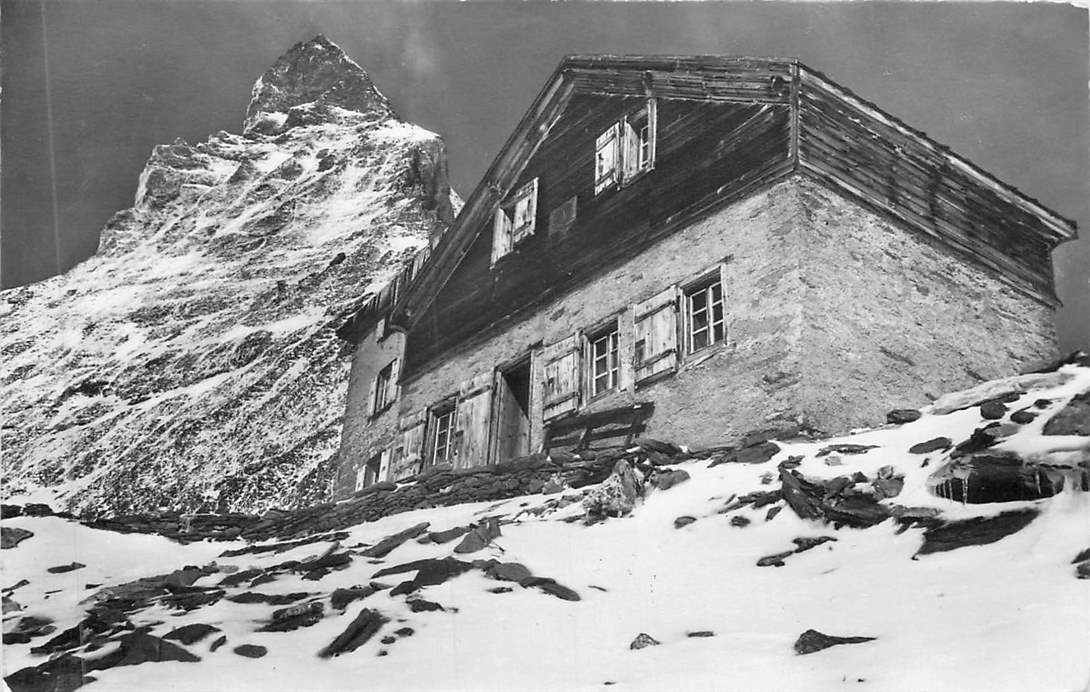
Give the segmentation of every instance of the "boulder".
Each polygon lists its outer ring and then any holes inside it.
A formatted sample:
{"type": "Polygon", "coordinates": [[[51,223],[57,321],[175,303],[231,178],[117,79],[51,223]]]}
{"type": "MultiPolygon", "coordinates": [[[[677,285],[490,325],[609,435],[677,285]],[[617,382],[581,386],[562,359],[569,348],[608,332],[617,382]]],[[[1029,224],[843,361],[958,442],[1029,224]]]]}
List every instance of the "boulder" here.
{"type": "Polygon", "coordinates": [[[100,658],[87,660],[87,670],[103,670],[111,668],[153,662],[177,661],[182,662],[199,662],[200,658],[180,647],[138,630],[129,634],[122,635],[116,640],[119,645],[117,649],[100,658]]]}
{"type": "Polygon", "coordinates": [[[924,531],[924,541],[916,555],[922,555],[953,550],[966,546],[990,544],[1019,531],[1033,521],[1037,514],[1037,510],[1030,509],[1002,513],[993,517],[978,517],[970,519],[945,523],[924,531]]]}
{"type": "Polygon", "coordinates": [[[1044,426],[1043,434],[1048,435],[1069,435],[1090,436],[1090,390],[1075,397],[1062,409],[1051,417],[1044,426]]]}
{"type": "Polygon", "coordinates": [[[174,629],[162,637],[165,640],[176,640],[187,646],[199,642],[213,632],[221,631],[216,627],[211,625],[200,623],[194,623],[174,629]]]}
{"type": "Polygon", "coordinates": [[[844,637],[825,634],[813,629],[809,629],[800,635],[794,645],[795,654],[802,655],[813,653],[837,645],[862,643],[875,640],[877,637],[855,636],[844,637]]]}
{"type": "Polygon", "coordinates": [[[629,650],[637,650],[652,646],[656,646],[661,645],[659,641],[655,639],[647,633],[639,633],[632,641],[629,646],[629,650]]]}
{"type": "Polygon", "coordinates": [[[435,544],[443,544],[453,540],[463,535],[471,530],[471,526],[461,526],[437,532],[431,532],[427,534],[428,539],[435,544]]]}
{"type": "Polygon", "coordinates": [[[677,469],[658,473],[655,477],[655,486],[660,490],[666,490],[680,483],[690,479],[690,474],[683,469],[677,469]]]}
{"type": "Polygon", "coordinates": [[[960,457],[938,468],[928,480],[928,486],[935,495],[960,502],[975,504],[982,503],[1034,500],[1053,496],[1063,489],[1065,482],[1063,470],[1027,461],[1010,452],[979,452],[960,457]]]}
{"type": "Polygon", "coordinates": [[[487,576],[497,580],[506,581],[519,582],[532,576],[530,570],[520,563],[503,563],[495,562],[484,570],[487,576]]]}
{"type": "Polygon", "coordinates": [[[371,639],[381,628],[387,620],[380,612],[368,609],[363,609],[341,634],[336,637],[333,641],[319,652],[320,657],[327,658],[355,650],[371,639]]]}
{"type": "Polygon", "coordinates": [[[1036,420],[1037,414],[1028,410],[1024,409],[1015,412],[1011,414],[1010,419],[1011,422],[1021,425],[1026,425],[1036,420]]]}
{"type": "Polygon", "coordinates": [[[259,645],[244,644],[234,648],[233,652],[238,655],[249,658],[261,658],[267,654],[267,648],[259,645]]]}
{"type": "Polygon", "coordinates": [[[938,451],[944,451],[950,448],[953,444],[952,439],[945,437],[938,437],[916,444],[909,448],[909,452],[913,454],[926,454],[938,451]]]}
{"type": "Polygon", "coordinates": [[[0,527],[0,549],[6,549],[15,548],[18,544],[34,535],[31,531],[16,527],[6,527],[0,527]]]}
{"type": "Polygon", "coordinates": [[[47,568],[46,572],[53,574],[57,574],[66,573],[87,567],[84,564],[74,561],[71,563],[47,568]]]}
{"type": "Polygon", "coordinates": [[[991,400],[982,403],[979,408],[982,417],[987,420],[1000,420],[1007,414],[1007,408],[1002,401],[995,400],[991,400]]]}
{"type": "Polygon", "coordinates": [[[674,521],[674,527],[677,529],[683,528],[683,527],[695,522],[697,518],[687,515],[677,517],[674,521]]]}
{"type": "Polygon", "coordinates": [[[539,577],[531,576],[519,582],[520,586],[527,588],[536,587],[548,594],[555,596],[563,600],[574,601],[582,600],[578,593],[571,589],[558,583],[553,578],[539,577]]]}
{"type": "Polygon", "coordinates": [[[70,692],[95,679],[85,675],[87,668],[84,659],[69,654],[65,654],[35,666],[21,669],[5,677],[4,680],[13,692],[70,692]]]}
{"type": "Polygon", "coordinates": [[[473,528],[454,549],[455,553],[463,554],[478,551],[490,544],[493,539],[501,535],[498,519],[493,517],[486,520],[478,526],[473,528]]]}
{"type": "Polygon", "coordinates": [[[382,558],[407,541],[418,536],[426,530],[430,525],[428,522],[424,522],[387,537],[372,547],[362,552],[364,556],[369,557],[382,558]]]}
{"type": "Polygon", "coordinates": [[[631,512],[642,492],[642,481],[628,461],[622,459],[617,461],[610,476],[597,487],[590,490],[583,498],[583,505],[588,518],[617,517],[624,516],[631,512]]]}
{"type": "Polygon", "coordinates": [[[787,551],[772,555],[766,556],[759,559],[756,564],[760,567],[769,566],[782,567],[785,563],[782,561],[793,554],[797,551],[787,551]]]}

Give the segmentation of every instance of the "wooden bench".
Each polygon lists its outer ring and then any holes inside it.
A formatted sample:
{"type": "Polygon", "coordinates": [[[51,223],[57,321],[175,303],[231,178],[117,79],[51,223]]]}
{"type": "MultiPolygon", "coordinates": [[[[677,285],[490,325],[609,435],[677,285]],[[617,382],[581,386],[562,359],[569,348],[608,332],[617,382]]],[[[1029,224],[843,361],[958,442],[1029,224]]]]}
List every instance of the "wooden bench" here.
{"type": "Polygon", "coordinates": [[[591,442],[623,437],[623,446],[630,446],[634,439],[645,431],[647,421],[654,412],[654,402],[642,402],[637,404],[562,418],[546,425],[542,447],[545,453],[557,448],[571,448],[571,452],[589,448],[591,442]]]}

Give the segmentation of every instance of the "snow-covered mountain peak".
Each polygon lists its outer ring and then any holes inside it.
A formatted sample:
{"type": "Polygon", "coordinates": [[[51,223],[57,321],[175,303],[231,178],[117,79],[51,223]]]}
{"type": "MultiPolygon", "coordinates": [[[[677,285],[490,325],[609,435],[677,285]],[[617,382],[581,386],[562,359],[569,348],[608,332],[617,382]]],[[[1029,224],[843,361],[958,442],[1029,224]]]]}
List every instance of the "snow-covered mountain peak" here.
{"type": "Polygon", "coordinates": [[[332,107],[365,115],[374,120],[397,118],[388,101],[375,87],[368,73],[346,55],[340,47],[320,34],[311,40],[297,44],[279,58],[255,83],[245,119],[245,131],[276,135],[301,121],[313,121],[316,113],[328,116],[332,107]]]}

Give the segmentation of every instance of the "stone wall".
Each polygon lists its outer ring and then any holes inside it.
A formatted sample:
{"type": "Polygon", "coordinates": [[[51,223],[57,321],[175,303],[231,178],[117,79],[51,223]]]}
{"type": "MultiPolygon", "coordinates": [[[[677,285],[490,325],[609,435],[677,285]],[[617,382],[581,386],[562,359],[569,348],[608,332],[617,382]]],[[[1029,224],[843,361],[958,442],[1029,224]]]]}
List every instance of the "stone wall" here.
{"type": "MultiPolygon", "coordinates": [[[[792,352],[801,332],[802,310],[795,297],[800,290],[798,259],[803,246],[797,231],[801,209],[794,181],[786,181],[718,212],[659,242],[647,251],[544,306],[506,328],[473,341],[402,387],[401,413],[418,411],[457,391],[460,382],[495,369],[500,364],[580,330],[592,328],[613,315],[620,316],[621,390],[589,402],[582,410],[587,413],[635,401],[654,401],[656,408],[648,429],[649,436],[661,431],[697,445],[713,445],[760,426],[770,418],[793,416],[792,390],[800,378],[797,353],[792,352]],[[646,386],[634,387],[632,374],[633,324],[632,306],[674,283],[683,284],[726,260],[727,344],[683,361],[677,373],[646,386]]],[[[532,449],[542,440],[541,365],[535,363],[532,379],[532,449]]]]}
{"type": "Polygon", "coordinates": [[[371,387],[377,373],[394,359],[402,357],[404,346],[404,334],[397,332],[388,332],[383,339],[378,339],[378,333],[374,329],[362,338],[353,356],[340,449],[338,453],[339,467],[334,482],[333,497],[343,497],[354,490],[358,469],[385,446],[393,444],[396,440],[400,400],[394,401],[391,406],[374,418],[370,414],[371,387]]]}
{"type": "Polygon", "coordinates": [[[814,427],[831,432],[884,422],[882,412],[892,406],[920,407],[941,394],[1037,367],[1057,356],[1052,307],[1011,287],[998,275],[962,260],[931,239],[876,214],[809,179],[800,179],[796,186],[804,209],[800,234],[805,240],[805,252],[800,255],[804,325],[800,350],[802,382],[795,392],[795,409],[814,427]]]}

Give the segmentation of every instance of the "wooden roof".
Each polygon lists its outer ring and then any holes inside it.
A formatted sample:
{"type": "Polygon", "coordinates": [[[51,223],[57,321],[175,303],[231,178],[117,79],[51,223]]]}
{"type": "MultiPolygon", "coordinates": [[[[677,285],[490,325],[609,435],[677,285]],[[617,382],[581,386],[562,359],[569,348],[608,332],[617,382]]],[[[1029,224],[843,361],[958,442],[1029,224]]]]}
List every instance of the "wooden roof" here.
{"type": "MultiPolygon", "coordinates": [[[[661,98],[788,104],[797,112],[801,77],[835,95],[839,106],[883,125],[886,131],[941,160],[944,165],[987,190],[993,197],[1016,207],[1020,215],[1032,220],[1032,231],[1050,247],[1077,237],[1076,224],[911,127],[793,58],[697,56],[571,55],[562,60],[513,131],[466,202],[458,218],[434,248],[429,262],[400,296],[391,315],[391,323],[407,329],[419,318],[458,266],[480,232],[491,227],[488,222],[497,204],[508,194],[522,170],[561,115],[573,93],[613,96],[654,95],[661,98]]],[[[1002,270],[1003,263],[990,262],[1002,270]]],[[[798,163],[797,140],[794,145],[798,163]]]]}

